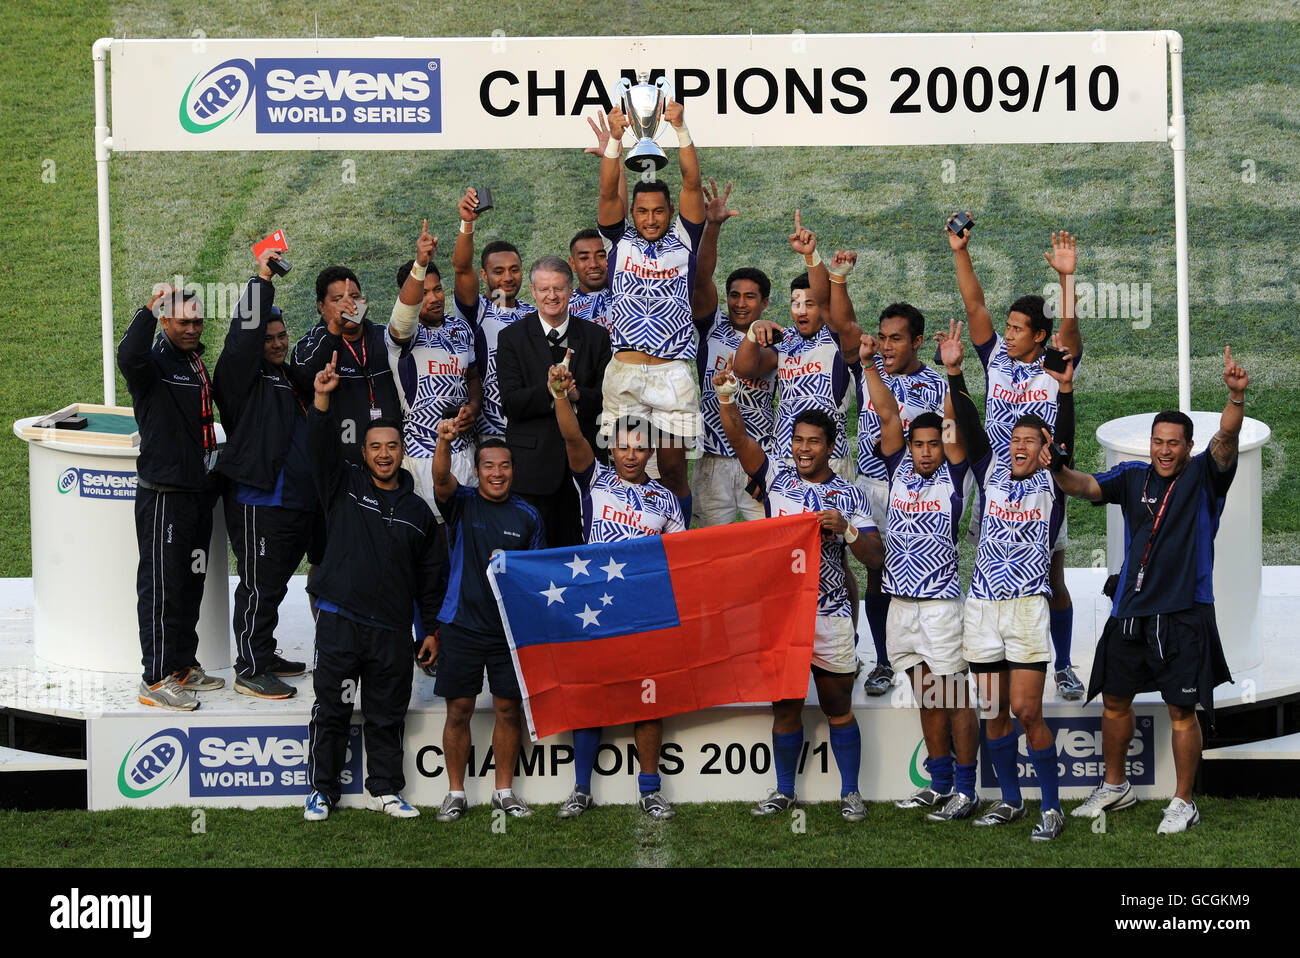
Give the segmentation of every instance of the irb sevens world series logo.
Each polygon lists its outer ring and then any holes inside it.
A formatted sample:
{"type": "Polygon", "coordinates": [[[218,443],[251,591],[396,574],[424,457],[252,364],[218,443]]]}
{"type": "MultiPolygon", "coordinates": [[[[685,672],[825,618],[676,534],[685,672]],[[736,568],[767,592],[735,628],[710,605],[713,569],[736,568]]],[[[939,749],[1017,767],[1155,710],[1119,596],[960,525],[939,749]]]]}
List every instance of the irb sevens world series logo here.
{"type": "Polygon", "coordinates": [[[255,84],[255,68],[248,60],[230,59],[193,78],[181,99],[179,113],[180,124],[187,132],[196,134],[207,132],[240,115],[251,101],[255,84]]]}

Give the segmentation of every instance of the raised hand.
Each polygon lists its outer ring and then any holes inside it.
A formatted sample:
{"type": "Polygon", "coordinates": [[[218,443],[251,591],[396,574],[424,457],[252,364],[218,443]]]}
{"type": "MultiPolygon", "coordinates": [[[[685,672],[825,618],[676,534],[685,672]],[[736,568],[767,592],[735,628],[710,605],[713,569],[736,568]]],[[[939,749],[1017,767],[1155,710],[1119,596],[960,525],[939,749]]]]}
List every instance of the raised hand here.
{"type": "Polygon", "coordinates": [[[864,366],[871,364],[878,351],[878,344],[872,335],[863,332],[860,339],[859,350],[859,357],[864,366]]]}
{"type": "Polygon", "coordinates": [[[728,396],[734,393],[737,386],[737,381],[732,369],[732,360],[728,359],[724,366],[716,372],[712,378],[712,382],[716,391],[720,397],[728,396]]]}
{"type": "Polygon", "coordinates": [[[791,248],[797,253],[803,256],[809,256],[816,250],[816,238],[814,233],[802,226],[800,210],[796,209],[794,220],[794,231],[789,237],[791,248]]]}
{"type": "Polygon", "coordinates": [[[609,135],[616,139],[621,140],[628,126],[628,121],[620,105],[616,104],[608,115],[608,125],[609,135]]]}
{"type": "Polygon", "coordinates": [[[1076,240],[1066,231],[1052,232],[1052,251],[1044,253],[1045,257],[1054,270],[1063,276],[1074,274],[1076,265],[1076,240]]]}
{"type": "Polygon", "coordinates": [[[596,146],[584,148],[584,154],[592,154],[602,157],[611,135],[609,126],[603,110],[597,110],[597,118],[587,117],[587,121],[596,136],[597,142],[596,146]]]}
{"type": "Polygon", "coordinates": [[[271,280],[273,276],[269,263],[273,260],[281,260],[280,252],[273,249],[263,250],[263,253],[257,257],[257,262],[258,268],[257,275],[264,280],[271,280]]]}
{"type": "Polygon", "coordinates": [[[683,104],[675,100],[666,100],[663,110],[663,118],[675,128],[680,128],[684,123],[684,109],[683,104]]]}
{"type": "Polygon", "coordinates": [[[417,239],[415,262],[421,266],[427,266],[436,252],[437,239],[430,234],[427,229],[427,218],[423,222],[421,234],[417,239]]]}
{"type": "Polygon", "coordinates": [[[477,219],[479,214],[474,211],[478,203],[478,198],[477,191],[472,187],[468,187],[464,195],[461,199],[458,205],[458,212],[461,220],[472,223],[477,219]]]}
{"type": "Polygon", "coordinates": [[[336,371],[338,355],[337,350],[333,352],[331,360],[317,374],[314,381],[314,389],[316,393],[328,394],[336,389],[340,381],[336,371]]]}
{"type": "Polygon", "coordinates": [[[1232,359],[1230,353],[1230,347],[1225,347],[1225,369],[1223,378],[1225,383],[1228,387],[1233,398],[1240,398],[1246,391],[1249,382],[1248,373],[1232,359]]]}
{"type": "Polygon", "coordinates": [[[464,432],[472,428],[474,421],[474,416],[472,408],[468,405],[463,405],[460,409],[453,422],[457,432],[464,432]]]}
{"type": "Polygon", "coordinates": [[[454,419],[443,419],[438,424],[437,429],[438,441],[450,443],[460,434],[454,419]]]}
{"type": "Polygon", "coordinates": [[[174,288],[169,284],[164,282],[156,285],[152,295],[145,307],[152,312],[159,301],[172,296],[174,293],[174,288]]]}
{"type": "Polygon", "coordinates": [[[781,341],[785,334],[785,327],[773,321],[760,319],[753,322],[750,327],[758,344],[762,346],[769,346],[781,341]]]}
{"type": "MultiPolygon", "coordinates": [[[[548,371],[548,387],[554,396],[558,398],[565,395],[575,384],[574,377],[565,364],[558,364],[550,367],[548,371]]],[[[566,355],[566,359],[572,354],[570,350],[566,355]]]]}
{"type": "Polygon", "coordinates": [[[1053,458],[1050,447],[1052,440],[1052,435],[1046,428],[1040,429],[1044,442],[1040,450],[1038,461],[1038,465],[1043,468],[1050,470],[1053,458]]]}
{"type": "Polygon", "coordinates": [[[720,191],[714,178],[710,177],[704,190],[706,222],[717,223],[719,226],[732,216],[738,215],[738,211],[727,209],[727,201],[733,185],[728,183],[724,191],[720,191]]]}
{"type": "Polygon", "coordinates": [[[964,356],[964,352],[961,340],[962,323],[949,319],[949,331],[945,334],[942,330],[935,336],[939,344],[941,360],[948,370],[960,369],[964,356]]]}
{"type": "Polygon", "coordinates": [[[858,253],[842,249],[836,251],[827,270],[833,275],[844,278],[855,268],[858,253]]]}
{"type": "MultiPolygon", "coordinates": [[[[950,246],[953,251],[957,251],[966,248],[971,235],[971,229],[969,228],[964,231],[963,235],[958,236],[950,229],[945,228],[944,231],[950,246]]],[[[958,214],[955,213],[948,218],[947,222],[951,224],[958,214]]],[[[967,212],[964,214],[969,217],[971,215],[967,212]]],[[[970,224],[973,228],[973,217],[970,224]]]]}
{"type": "Polygon", "coordinates": [[[1064,386],[1071,384],[1073,380],[1075,369],[1072,355],[1063,343],[1060,333],[1052,335],[1051,346],[1063,353],[1067,364],[1066,368],[1062,373],[1049,369],[1044,365],[1044,371],[1051,377],[1056,380],[1064,386]]]}

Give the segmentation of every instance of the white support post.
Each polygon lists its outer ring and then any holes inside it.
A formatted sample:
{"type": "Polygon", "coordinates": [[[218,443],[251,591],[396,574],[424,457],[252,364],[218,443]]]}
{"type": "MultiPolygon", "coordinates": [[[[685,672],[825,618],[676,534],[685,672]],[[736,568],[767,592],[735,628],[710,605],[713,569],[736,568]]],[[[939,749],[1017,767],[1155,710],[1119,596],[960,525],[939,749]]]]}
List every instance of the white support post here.
{"type": "Polygon", "coordinates": [[[112,38],[100,38],[93,46],[95,103],[95,127],[94,132],[97,181],[98,234],[101,298],[101,327],[104,405],[116,406],[116,369],[114,360],[112,271],[111,266],[111,229],[109,203],[109,172],[108,165],[112,144],[107,118],[107,60],[112,38]]]}
{"type": "Polygon", "coordinates": [[[1186,414],[1192,411],[1191,393],[1188,243],[1187,230],[1186,169],[1186,118],[1184,113],[1182,61],[1183,39],[1177,31],[1165,31],[1169,48],[1171,81],[1172,111],[1169,130],[1169,144],[1173,152],[1174,166],[1177,320],[1178,352],[1178,408],[1186,414]]]}

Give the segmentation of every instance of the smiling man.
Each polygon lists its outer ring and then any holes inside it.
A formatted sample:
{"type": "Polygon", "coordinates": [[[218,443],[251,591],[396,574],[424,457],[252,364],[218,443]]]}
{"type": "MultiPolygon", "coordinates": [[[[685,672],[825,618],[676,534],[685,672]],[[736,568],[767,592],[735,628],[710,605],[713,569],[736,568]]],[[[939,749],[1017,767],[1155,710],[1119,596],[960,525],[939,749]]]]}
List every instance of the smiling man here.
{"type": "Polygon", "coordinates": [[[572,295],[569,308],[571,314],[600,326],[608,332],[612,331],[612,321],[609,315],[610,300],[608,258],[600,232],[594,229],[584,229],[571,239],[568,263],[577,281],[577,288],[572,295]]]}

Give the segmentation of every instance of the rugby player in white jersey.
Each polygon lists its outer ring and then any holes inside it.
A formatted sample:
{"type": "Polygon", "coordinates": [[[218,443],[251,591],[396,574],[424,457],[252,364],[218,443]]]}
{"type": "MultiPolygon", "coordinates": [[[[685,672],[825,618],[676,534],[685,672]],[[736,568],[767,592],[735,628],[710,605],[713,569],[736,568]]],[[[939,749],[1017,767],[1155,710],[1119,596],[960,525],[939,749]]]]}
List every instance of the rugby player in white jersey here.
{"type": "MultiPolygon", "coordinates": [[[[700,339],[696,362],[701,394],[701,455],[691,476],[695,516],[700,527],[734,522],[738,512],[747,520],[764,518],[763,506],[747,490],[750,482],[725,437],[720,417],[718,397],[711,377],[730,362],[752,323],[760,319],[770,300],[770,279],[761,271],[751,267],[736,268],[726,279],[726,311],[721,308],[713,275],[717,261],[718,240],[722,224],[738,212],[726,208],[732,184],[721,190],[711,177],[706,192],[706,226],[701,243],[694,303],[695,323],[700,339]]],[[[757,379],[738,379],[734,400],[739,403],[748,434],[765,447],[771,442],[774,424],[774,400],[776,369],[757,379]]]]}
{"type": "MultiPolygon", "coordinates": [[[[1004,336],[997,335],[968,251],[971,231],[968,227],[960,234],[944,229],[954,255],[959,288],[966,311],[969,333],[986,373],[986,430],[993,448],[1001,455],[1008,448],[1013,424],[1026,412],[1040,416],[1052,430],[1056,420],[1058,387],[1055,378],[1043,368],[1046,350],[1052,339],[1052,320],[1046,316],[1044,298],[1032,294],[1018,299],[1010,305],[1004,336]]],[[[1064,578],[1064,551],[1068,542],[1068,525],[1063,520],[1058,539],[1054,542],[1050,570],[1052,597],[1049,616],[1053,648],[1055,652],[1054,679],[1059,695],[1070,702],[1082,699],[1084,688],[1070,661],[1073,619],[1072,601],[1064,578]]],[[[1083,348],[1075,307],[1076,240],[1068,232],[1052,233],[1052,250],[1044,255],[1059,276],[1061,287],[1061,321],[1059,335],[1064,348],[1079,362],[1083,348]]]]}
{"type": "MultiPolygon", "coordinates": [[[[583,433],[568,395],[576,383],[566,364],[550,367],[549,386],[554,397],[556,420],[565,443],[570,468],[580,496],[584,543],[608,543],[684,531],[687,525],[676,496],[645,473],[650,454],[649,429],[645,423],[628,417],[616,421],[611,434],[610,465],[600,464],[583,433]]],[[[635,722],[634,736],[640,767],[638,782],[640,809],[654,819],[668,819],[676,812],[662,796],[659,761],[662,738],[662,718],[635,722]]],[[[591,780],[600,743],[600,727],[574,730],[575,790],[558,810],[561,818],[575,818],[591,806],[591,780]]]]}
{"type": "Polygon", "coordinates": [[[497,338],[501,329],[535,310],[535,305],[517,298],[522,286],[522,262],[518,249],[508,242],[499,240],[488,243],[482,251],[479,271],[473,269],[475,224],[480,215],[475,210],[479,202],[476,189],[468,188],[457,206],[461,224],[453,250],[454,298],[457,315],[473,329],[475,336],[475,360],[481,376],[482,400],[477,420],[477,436],[505,436],[505,423],[496,371],[497,338]],[[480,294],[480,279],[486,292],[480,294]]]}
{"type": "MultiPolygon", "coordinates": [[[[857,822],[865,819],[865,807],[857,786],[861,760],[861,736],[851,703],[857,667],[856,639],[846,582],[845,544],[867,568],[879,568],[883,562],[883,547],[862,491],[833,472],[830,463],[837,428],[826,412],[812,407],[795,417],[791,452],[795,468],[770,458],[748,434],[734,395],[738,384],[729,364],[712,378],[720,401],[722,427],[744,470],[763,487],[765,511],[769,517],[814,512],[822,528],[818,606],[811,668],[820,706],[828,720],[830,744],[841,778],[841,814],[846,821],[857,822]]],[[[757,816],[788,810],[796,803],[795,776],[803,741],[803,698],[773,702],[773,752],[778,786],[751,811],[757,816]]]]}
{"type": "Polygon", "coordinates": [[[696,355],[692,302],[698,248],[706,214],[698,157],[679,102],[669,100],[662,115],[678,135],[681,185],[676,216],[666,181],[641,178],[634,184],[629,207],[620,142],[628,124],[620,106],[608,113],[609,138],[602,157],[599,184],[598,225],[607,251],[611,293],[610,314],[613,357],[604,378],[603,434],[608,436],[615,422],[630,415],[650,422],[662,484],[678,497],[685,522],[690,523],[692,503],[687,475],[686,450],[699,433],[699,396],[689,363],[696,355]]]}
{"type": "Polygon", "coordinates": [[[570,255],[568,261],[579,286],[570,298],[569,313],[611,330],[609,311],[610,294],[607,255],[600,233],[594,229],[584,229],[575,234],[570,243],[570,255]]]}
{"type": "Polygon", "coordinates": [[[1042,718],[1042,698],[1050,652],[1048,615],[1049,573],[1052,546],[1064,516],[1065,497],[1051,477],[1052,449],[1074,448],[1073,362],[1068,351],[1064,373],[1049,372],[1060,387],[1055,434],[1035,413],[1025,414],[1012,425],[1008,454],[1000,455],[992,448],[960,369],[963,356],[959,325],[941,338],[941,357],[947,369],[952,407],[966,455],[982,494],[984,505],[975,567],[963,617],[963,654],[978,682],[989,755],[1003,796],[989,805],[973,823],[978,826],[1003,825],[1027,815],[1020,790],[1013,716],[1019,720],[1042,796],[1040,819],[1030,837],[1037,842],[1056,838],[1065,827],[1058,795],[1058,760],[1055,739],[1042,718]]]}

